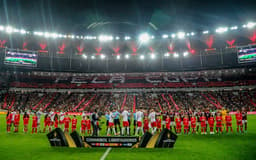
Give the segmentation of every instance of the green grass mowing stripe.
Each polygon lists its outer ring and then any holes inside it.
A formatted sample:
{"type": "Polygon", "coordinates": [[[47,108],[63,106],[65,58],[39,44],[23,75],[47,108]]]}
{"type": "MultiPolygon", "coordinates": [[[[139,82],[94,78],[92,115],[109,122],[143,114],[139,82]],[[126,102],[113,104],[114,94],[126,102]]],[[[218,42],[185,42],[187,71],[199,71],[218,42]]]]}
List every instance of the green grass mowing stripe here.
{"type": "MultiPolygon", "coordinates": [[[[106,158],[106,160],[119,159],[126,160],[155,159],[159,160],[170,159],[207,159],[211,160],[222,159],[228,160],[241,159],[255,159],[256,153],[255,151],[256,145],[255,141],[256,137],[256,116],[251,114],[248,118],[248,133],[245,135],[238,135],[234,134],[230,135],[180,135],[173,149],[149,149],[141,148],[137,149],[117,148],[113,148],[106,158]]],[[[39,159],[37,160],[46,159],[66,159],[88,159],[92,160],[96,159],[100,159],[106,150],[106,148],[65,148],[59,147],[55,148],[51,148],[45,134],[41,133],[36,135],[19,133],[17,134],[13,133],[7,134],[6,131],[5,116],[0,114],[0,151],[1,159],[6,160],[18,160],[39,159]]],[[[105,125],[102,125],[103,129],[102,133],[105,133],[105,125]]],[[[233,129],[236,130],[235,126],[235,121],[233,121],[233,129]]],[[[23,126],[21,120],[20,132],[23,126]]],[[[43,119],[41,119],[42,125],[43,127],[43,119]]],[[[78,117],[79,121],[82,118],[78,117]]]]}

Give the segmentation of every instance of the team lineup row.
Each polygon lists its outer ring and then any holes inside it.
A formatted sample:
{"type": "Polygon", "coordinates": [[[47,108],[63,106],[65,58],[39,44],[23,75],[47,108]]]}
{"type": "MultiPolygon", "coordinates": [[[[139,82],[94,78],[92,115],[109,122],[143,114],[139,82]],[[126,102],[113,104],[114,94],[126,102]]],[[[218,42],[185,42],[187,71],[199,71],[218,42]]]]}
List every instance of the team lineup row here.
{"type": "MultiPolygon", "coordinates": [[[[211,113],[209,110],[201,111],[191,111],[193,110],[175,112],[174,111],[158,113],[153,109],[149,110],[149,112],[141,109],[137,109],[136,112],[130,113],[125,106],[122,112],[117,111],[119,110],[111,109],[105,113],[106,125],[106,131],[108,136],[112,135],[142,135],[149,130],[153,134],[160,131],[164,128],[171,130],[180,135],[183,127],[184,134],[199,133],[199,126],[201,129],[201,134],[207,134],[207,128],[210,128],[210,134],[214,134],[216,129],[216,133],[222,133],[225,127],[226,133],[233,132],[232,123],[232,117],[227,110],[223,109],[211,113]],[[131,126],[133,126],[133,133],[131,133],[131,126]]],[[[41,116],[44,115],[44,125],[43,132],[50,131],[54,128],[63,128],[65,132],[69,132],[70,126],[72,131],[76,131],[78,124],[78,120],[75,115],[71,118],[66,112],[55,112],[53,108],[49,113],[44,113],[41,108],[38,111],[33,113],[29,111],[23,113],[23,118],[24,132],[27,133],[30,117],[32,117],[32,133],[41,132],[40,125],[41,116]]],[[[83,112],[80,124],[80,131],[84,136],[85,134],[90,135],[94,132],[99,132],[100,126],[102,122],[103,118],[96,118],[92,116],[93,114],[83,112]],[[92,131],[92,126],[96,126],[97,129],[92,131]]],[[[6,118],[7,130],[8,134],[11,130],[12,126],[14,126],[14,132],[18,132],[20,121],[20,112],[12,110],[7,112],[6,118]]],[[[243,107],[242,110],[237,110],[235,116],[237,128],[237,133],[242,133],[247,132],[247,113],[243,107]]]]}

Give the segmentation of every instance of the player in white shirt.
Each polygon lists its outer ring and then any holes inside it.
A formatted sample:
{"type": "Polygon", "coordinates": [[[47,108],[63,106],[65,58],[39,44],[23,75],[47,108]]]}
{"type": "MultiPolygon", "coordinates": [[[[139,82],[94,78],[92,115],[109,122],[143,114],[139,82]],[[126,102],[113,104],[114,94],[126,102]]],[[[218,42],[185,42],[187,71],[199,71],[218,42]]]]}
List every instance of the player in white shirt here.
{"type": "Polygon", "coordinates": [[[157,128],[156,127],[156,113],[153,108],[152,110],[151,108],[151,111],[148,117],[150,121],[150,126],[152,134],[154,134],[155,133],[157,128]]]}
{"type": "Polygon", "coordinates": [[[112,109],[109,114],[109,122],[108,127],[107,136],[110,136],[111,128],[115,136],[116,134],[115,127],[114,126],[114,122],[115,114],[116,113],[112,112],[112,109]]]}
{"type": "Polygon", "coordinates": [[[54,109],[51,109],[50,113],[49,114],[50,120],[51,118],[50,126],[50,130],[51,130],[54,123],[54,119],[55,115],[54,109]]]}
{"type": "Polygon", "coordinates": [[[125,128],[127,130],[126,134],[129,135],[129,125],[128,118],[130,114],[127,110],[126,106],[124,109],[124,110],[121,115],[123,120],[122,135],[125,135],[125,128]]]}
{"type": "Polygon", "coordinates": [[[38,132],[41,132],[40,127],[40,123],[41,115],[43,114],[42,109],[41,107],[36,113],[38,119],[37,124],[38,130],[37,128],[38,132]]]}
{"type": "Polygon", "coordinates": [[[59,123],[62,129],[63,128],[65,127],[63,125],[64,123],[65,111],[64,113],[62,109],[59,115],[60,119],[59,117],[59,123]]]}
{"type": "Polygon", "coordinates": [[[142,110],[139,109],[136,113],[137,123],[137,127],[135,135],[138,135],[139,133],[139,131],[143,132],[141,133],[144,134],[142,124],[144,116],[144,112],[143,114],[142,110]]]}

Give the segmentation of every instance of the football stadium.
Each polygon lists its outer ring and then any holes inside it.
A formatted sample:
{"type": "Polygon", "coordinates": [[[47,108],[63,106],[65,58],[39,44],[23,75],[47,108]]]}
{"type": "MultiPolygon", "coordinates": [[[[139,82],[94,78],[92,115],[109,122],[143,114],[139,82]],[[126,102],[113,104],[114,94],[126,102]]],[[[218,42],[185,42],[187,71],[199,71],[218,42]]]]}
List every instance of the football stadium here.
{"type": "Polygon", "coordinates": [[[1,0],[0,5],[0,156],[2,160],[55,159],[68,159],[113,160],[117,159],[132,160],[202,159],[249,160],[256,159],[256,13],[254,1],[201,1],[197,0],[165,1],[150,0],[144,1],[126,0],[122,1],[112,0],[36,0],[32,1],[18,0],[1,0]]]}

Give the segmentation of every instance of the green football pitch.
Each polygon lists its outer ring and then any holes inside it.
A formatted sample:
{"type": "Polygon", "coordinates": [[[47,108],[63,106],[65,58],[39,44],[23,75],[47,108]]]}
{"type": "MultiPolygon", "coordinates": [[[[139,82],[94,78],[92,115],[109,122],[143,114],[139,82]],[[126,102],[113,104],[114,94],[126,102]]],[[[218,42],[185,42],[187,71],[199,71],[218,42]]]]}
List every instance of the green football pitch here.
{"type": "MultiPolygon", "coordinates": [[[[155,149],[136,148],[130,149],[122,148],[112,148],[106,158],[108,160],[141,160],[139,159],[150,160],[178,159],[183,160],[187,159],[191,160],[195,159],[216,160],[235,160],[256,159],[256,116],[251,114],[248,118],[248,133],[244,135],[236,134],[235,122],[233,122],[233,128],[235,132],[234,134],[226,135],[227,134],[219,135],[179,135],[175,145],[173,149],[168,148],[162,149],[161,148],[155,149]]],[[[21,132],[23,125],[20,125],[20,133],[6,133],[6,129],[5,116],[0,114],[0,160],[28,160],[32,159],[39,160],[43,159],[52,160],[50,159],[56,160],[60,159],[67,160],[89,159],[88,160],[100,159],[105,152],[107,148],[78,148],[50,147],[48,140],[45,133],[33,134],[29,133],[25,134],[21,132]]],[[[105,131],[104,126],[102,131],[105,131]]]]}

